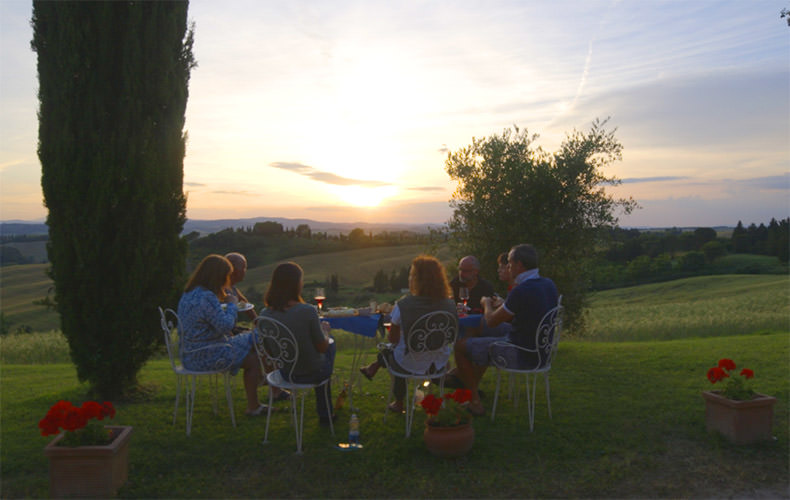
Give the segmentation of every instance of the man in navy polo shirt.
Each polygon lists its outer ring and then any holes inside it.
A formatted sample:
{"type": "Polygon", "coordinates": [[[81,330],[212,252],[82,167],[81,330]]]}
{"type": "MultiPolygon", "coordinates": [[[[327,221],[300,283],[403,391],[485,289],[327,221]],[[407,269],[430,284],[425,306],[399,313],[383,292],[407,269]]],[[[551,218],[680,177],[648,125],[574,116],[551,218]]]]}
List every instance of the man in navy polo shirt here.
{"type": "MultiPolygon", "coordinates": [[[[472,399],[469,405],[470,412],[478,416],[485,413],[477,391],[479,383],[490,361],[489,347],[492,343],[506,339],[510,342],[529,349],[535,349],[535,336],[538,325],[545,313],[558,305],[558,290],[551,279],[539,277],[537,252],[533,246],[528,244],[521,244],[513,247],[508,254],[508,268],[515,285],[508,294],[506,300],[484,297],[481,301],[485,322],[485,326],[481,336],[460,339],[455,345],[455,358],[458,369],[458,375],[465,387],[472,391],[472,399]],[[486,336],[486,329],[497,331],[497,336],[486,336]],[[500,336],[504,328],[507,337],[500,336]]],[[[511,359],[507,360],[509,365],[529,368],[537,364],[537,358],[513,348],[501,353],[511,359]]]]}

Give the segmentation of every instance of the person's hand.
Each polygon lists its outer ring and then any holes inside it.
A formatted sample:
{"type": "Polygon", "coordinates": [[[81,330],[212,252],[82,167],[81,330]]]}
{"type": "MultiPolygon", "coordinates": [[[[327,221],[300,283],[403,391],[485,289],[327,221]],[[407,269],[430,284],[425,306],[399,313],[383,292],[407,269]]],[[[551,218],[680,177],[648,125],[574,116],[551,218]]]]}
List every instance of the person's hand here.
{"type": "Polygon", "coordinates": [[[237,296],[232,294],[227,294],[225,300],[226,303],[233,304],[238,304],[239,300],[237,296]]]}
{"type": "Polygon", "coordinates": [[[330,333],[331,327],[330,323],[326,321],[321,321],[321,327],[324,334],[324,336],[328,338],[330,333]]]}

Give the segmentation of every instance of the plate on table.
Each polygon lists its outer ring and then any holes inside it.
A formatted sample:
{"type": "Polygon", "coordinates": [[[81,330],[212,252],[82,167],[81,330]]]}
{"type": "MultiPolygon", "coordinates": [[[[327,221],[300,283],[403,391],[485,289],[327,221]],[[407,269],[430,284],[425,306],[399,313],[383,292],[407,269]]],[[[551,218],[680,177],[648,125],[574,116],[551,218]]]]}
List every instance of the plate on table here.
{"type": "Polygon", "coordinates": [[[357,312],[355,308],[341,307],[334,307],[336,308],[331,308],[325,311],[324,314],[325,317],[349,317],[356,316],[357,312]]]}
{"type": "MultiPolygon", "coordinates": [[[[244,302],[240,302],[238,303],[237,304],[237,312],[243,312],[248,311],[254,309],[254,305],[250,303],[244,302]]],[[[225,310],[227,306],[227,304],[222,302],[221,306],[223,310],[225,310]]]]}

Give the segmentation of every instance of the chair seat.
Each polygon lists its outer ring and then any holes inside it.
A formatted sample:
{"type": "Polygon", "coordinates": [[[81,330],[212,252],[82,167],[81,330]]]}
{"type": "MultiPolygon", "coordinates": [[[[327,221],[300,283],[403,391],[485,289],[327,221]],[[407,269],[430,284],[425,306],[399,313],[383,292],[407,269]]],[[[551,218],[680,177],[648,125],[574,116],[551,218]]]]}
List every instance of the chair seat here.
{"type": "Polygon", "coordinates": [[[329,382],[329,378],[317,383],[297,383],[288,381],[284,378],[279,370],[275,370],[267,374],[267,381],[271,387],[272,384],[277,387],[296,390],[304,390],[311,389],[329,382]]]}

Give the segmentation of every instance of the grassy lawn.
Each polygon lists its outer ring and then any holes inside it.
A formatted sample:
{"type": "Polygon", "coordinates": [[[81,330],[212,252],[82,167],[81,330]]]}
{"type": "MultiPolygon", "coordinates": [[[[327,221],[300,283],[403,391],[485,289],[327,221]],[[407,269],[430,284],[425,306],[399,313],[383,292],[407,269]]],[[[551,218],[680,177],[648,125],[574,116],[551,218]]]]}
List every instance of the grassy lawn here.
{"type": "Polygon", "coordinates": [[[592,294],[588,314],[588,331],[585,338],[589,340],[613,341],[682,339],[693,337],[714,337],[723,335],[746,334],[761,331],[790,331],[790,275],[720,275],[689,278],[660,283],[615,289],[592,294]]]}
{"type": "MultiPolygon", "coordinates": [[[[788,496],[788,366],[790,339],[787,332],[666,341],[618,342],[563,341],[551,377],[553,419],[548,419],[544,393],[539,388],[534,432],[529,433],[523,397],[517,410],[509,399],[501,400],[495,423],[488,417],[475,419],[476,442],[468,457],[456,460],[437,459],[424,450],[420,428],[425,417],[418,409],[413,436],[404,439],[403,417],[391,415],[382,421],[388,378],[383,371],[355,395],[365,449],[355,452],[339,452],[332,445],[347,438],[349,407],[341,408],[334,439],[327,428],[318,426],[311,395],[306,410],[304,456],[295,455],[295,439],[284,412],[273,415],[269,444],[261,444],[266,418],[245,418],[241,384],[237,377],[234,393],[238,424],[235,430],[221,401],[218,415],[212,414],[208,387],[199,389],[192,436],[186,438],[182,406],[175,427],[171,424],[175,381],[166,360],[153,360],[141,372],[141,381],[153,390],[151,397],[141,402],[118,402],[115,423],[133,425],[129,479],[118,495],[127,498],[310,497],[752,497],[757,495],[788,496]],[[753,368],[755,389],[778,397],[774,421],[774,440],[751,446],[735,446],[705,430],[702,391],[710,388],[704,373],[721,357],[732,357],[740,366],[753,368]]],[[[2,368],[2,487],[1,498],[44,497],[48,494],[47,462],[41,450],[50,438],[39,437],[36,425],[51,404],[60,399],[83,402],[86,387],[77,381],[74,367],[66,363],[43,365],[5,364],[2,368]]],[[[341,381],[349,375],[350,337],[339,332],[336,371],[341,381]]],[[[484,379],[485,402],[490,411],[495,378],[491,372],[484,379]]]]}

